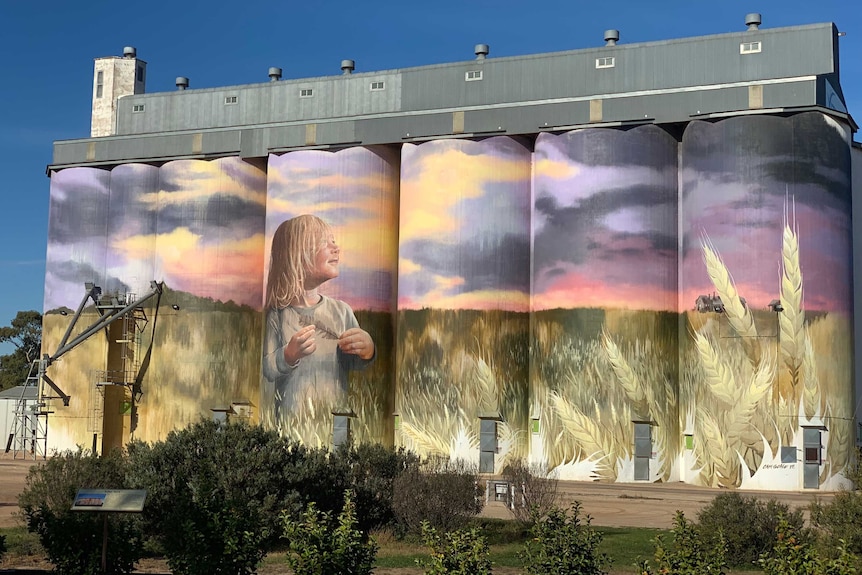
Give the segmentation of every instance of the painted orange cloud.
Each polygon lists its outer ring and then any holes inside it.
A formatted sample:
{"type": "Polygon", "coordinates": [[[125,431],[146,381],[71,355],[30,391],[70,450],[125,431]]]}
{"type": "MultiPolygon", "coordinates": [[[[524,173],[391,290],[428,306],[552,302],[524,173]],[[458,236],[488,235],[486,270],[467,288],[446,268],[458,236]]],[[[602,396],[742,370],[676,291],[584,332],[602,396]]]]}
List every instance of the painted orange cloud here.
{"type": "MultiPolygon", "coordinates": [[[[505,158],[490,155],[471,155],[458,148],[451,147],[445,150],[435,149],[432,153],[423,155],[415,149],[405,153],[405,161],[419,162],[414,177],[402,179],[401,185],[400,232],[400,242],[424,238],[438,239],[442,236],[455,233],[463,224],[457,212],[457,207],[463,200],[480,197],[485,194],[485,185],[495,182],[511,182],[530,181],[530,163],[521,159],[505,158]]],[[[458,142],[459,145],[481,145],[469,142],[458,142]]]]}
{"type": "Polygon", "coordinates": [[[163,280],[170,286],[185,289],[198,296],[211,297],[225,301],[229,299],[259,307],[263,273],[263,234],[257,234],[245,239],[207,242],[186,228],[179,228],[164,234],[135,236],[114,242],[113,247],[129,259],[142,259],[153,258],[163,280]],[[194,282],[190,278],[209,278],[207,282],[194,282]],[[253,288],[257,290],[255,295],[248,294],[253,288]]]}

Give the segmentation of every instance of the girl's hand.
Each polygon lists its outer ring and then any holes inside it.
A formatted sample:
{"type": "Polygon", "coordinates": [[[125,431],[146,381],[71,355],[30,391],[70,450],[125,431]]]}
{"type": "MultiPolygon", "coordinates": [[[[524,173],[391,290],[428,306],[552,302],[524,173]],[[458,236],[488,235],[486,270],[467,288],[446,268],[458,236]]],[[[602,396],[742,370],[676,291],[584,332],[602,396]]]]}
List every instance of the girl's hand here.
{"type": "Polygon", "coordinates": [[[290,366],[295,367],[301,358],[310,355],[315,352],[316,348],[315,336],[315,325],[310,325],[304,327],[295,333],[284,348],[284,359],[290,366]]]}
{"type": "Polygon", "coordinates": [[[375,346],[370,334],[360,328],[351,328],[344,332],[340,337],[338,341],[338,347],[344,353],[360,356],[359,357],[364,360],[369,360],[374,356],[375,346]]]}

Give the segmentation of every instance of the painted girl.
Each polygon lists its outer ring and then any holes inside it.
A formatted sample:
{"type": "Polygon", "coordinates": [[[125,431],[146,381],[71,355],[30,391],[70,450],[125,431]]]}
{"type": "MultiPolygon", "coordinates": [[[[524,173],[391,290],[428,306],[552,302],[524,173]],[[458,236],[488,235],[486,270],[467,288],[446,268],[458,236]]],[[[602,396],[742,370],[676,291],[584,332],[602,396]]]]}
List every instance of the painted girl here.
{"type": "Polygon", "coordinates": [[[331,228],[321,219],[312,215],[301,215],[284,222],[277,228],[272,241],[270,266],[266,291],[266,325],[263,367],[264,377],[275,384],[275,411],[276,421],[310,402],[330,408],[343,406],[347,390],[349,370],[364,368],[374,359],[375,345],[370,335],[360,328],[352,309],[347,303],[319,294],[318,287],[339,275],[340,249],[336,243],[331,228]]]}

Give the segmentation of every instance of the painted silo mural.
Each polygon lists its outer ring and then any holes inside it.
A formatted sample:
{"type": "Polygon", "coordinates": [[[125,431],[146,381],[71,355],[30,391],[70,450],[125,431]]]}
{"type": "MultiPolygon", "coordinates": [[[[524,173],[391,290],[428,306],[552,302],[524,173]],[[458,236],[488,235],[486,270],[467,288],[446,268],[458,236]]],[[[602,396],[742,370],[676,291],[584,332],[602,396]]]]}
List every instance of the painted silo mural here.
{"type": "MultiPolygon", "coordinates": [[[[53,353],[59,345],[70,321],[70,312],[76,310],[85,293],[85,282],[101,283],[106,280],[107,235],[111,189],[111,170],[81,167],[52,173],[50,194],[43,327],[43,351],[53,353]]],[[[52,367],[49,376],[71,397],[68,407],[56,409],[49,421],[51,447],[70,448],[78,444],[90,445],[92,434],[101,432],[101,420],[97,420],[92,406],[97,397],[96,370],[104,370],[106,365],[106,337],[93,337],[52,367]],[[94,364],[85,359],[97,356],[102,360],[94,364]]],[[[98,317],[96,309],[88,309],[81,321],[91,323],[98,317]]]]}
{"type": "Polygon", "coordinates": [[[681,155],[683,227],[681,301],[687,336],[682,343],[680,381],[687,447],[684,459],[685,481],[711,486],[769,489],[835,488],[852,451],[851,250],[849,147],[841,126],[822,114],[809,113],[787,118],[759,116],[730,119],[716,123],[692,122],[685,131],[681,155]]]}
{"type": "Polygon", "coordinates": [[[262,287],[265,174],[262,170],[234,157],[211,161],[175,161],[160,167],[130,164],[107,171],[89,168],[66,169],[52,177],[50,226],[46,283],[44,340],[46,353],[55,352],[85,292],[85,281],[100,286],[99,307],[90,299],[73,336],[103,313],[110,313],[150,292],[152,281],[163,282],[165,288],[159,300],[153,298],[105,331],[105,337],[92,337],[50,367],[50,375],[71,398],[69,409],[61,409],[51,420],[51,447],[65,448],[111,438],[106,447],[126,442],[131,435],[146,440],[161,438],[173,429],[220,411],[239,409],[252,418],[257,405],[262,287]]]}
{"type": "Polygon", "coordinates": [[[479,464],[480,469],[499,471],[508,459],[524,457],[528,454],[528,370],[530,210],[531,151],[525,145],[511,138],[499,137],[476,142],[463,140],[441,140],[418,145],[406,144],[402,147],[398,303],[397,412],[396,441],[422,454],[456,457],[479,464]]]}
{"type": "Polygon", "coordinates": [[[673,482],[743,489],[833,489],[845,483],[843,472],[853,451],[852,421],[850,156],[846,129],[823,114],[804,113],[786,119],[763,115],[689,124],[679,141],[658,126],[539,134],[534,142],[509,137],[440,140],[329,152],[301,150],[261,159],[176,160],[160,166],[131,164],[108,169],[70,168],[52,174],[44,320],[45,352],[55,352],[90,282],[101,287],[98,306],[88,301],[78,329],[150,292],[152,281],[163,282],[163,292],[51,365],[48,373],[71,397],[69,407],[52,404],[49,448],[120,446],[132,437],[153,441],[202,417],[243,417],[311,445],[330,446],[344,441],[396,443],[427,456],[461,458],[497,474],[512,460],[525,459],[564,480],[673,482]]]}
{"type": "Polygon", "coordinates": [[[260,370],[259,353],[261,337],[260,303],[262,291],[266,175],[261,166],[233,157],[211,161],[183,160],[169,162],[160,168],[160,187],[157,196],[140,197],[141,208],[156,212],[155,265],[156,275],[166,286],[154,328],[155,340],[140,408],[140,419],[145,420],[148,432],[143,438],[161,437],[178,424],[231,413],[257,420],[260,410],[257,381],[260,370]]]}
{"type": "Polygon", "coordinates": [[[533,328],[531,372],[533,435],[533,459],[556,471],[560,478],[611,481],[678,481],[677,458],[680,443],[677,407],[677,142],[659,127],[645,127],[626,131],[599,129],[578,130],[560,135],[540,134],[535,146],[533,224],[533,328]]]}
{"type": "Polygon", "coordinates": [[[302,151],[269,157],[266,222],[263,367],[261,398],[263,423],[307,444],[327,446],[346,440],[391,442],[394,385],[392,379],[394,290],[397,244],[398,155],[387,149],[358,147],[338,152],[302,151]]]}

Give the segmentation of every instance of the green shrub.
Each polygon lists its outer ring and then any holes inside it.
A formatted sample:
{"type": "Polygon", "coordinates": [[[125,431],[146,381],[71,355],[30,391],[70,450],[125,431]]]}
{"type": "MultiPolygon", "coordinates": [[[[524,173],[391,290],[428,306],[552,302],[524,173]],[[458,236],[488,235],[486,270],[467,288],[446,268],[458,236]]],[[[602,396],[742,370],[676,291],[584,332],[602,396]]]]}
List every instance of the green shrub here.
{"type": "MultiPolygon", "coordinates": [[[[726,567],[725,545],[720,534],[717,540],[703,540],[694,525],[686,519],[682,511],[677,511],[671,532],[672,540],[669,544],[665,542],[664,538],[661,534],[655,538],[655,551],[654,558],[656,566],[656,573],[664,575],[702,575],[707,574],[724,575],[726,567]]],[[[641,575],[651,575],[653,571],[648,561],[644,561],[639,566],[641,575]]]]}
{"type": "Polygon", "coordinates": [[[379,444],[361,444],[354,447],[338,449],[330,460],[346,480],[346,488],[353,492],[359,528],[366,532],[391,525],[395,517],[393,506],[394,488],[396,479],[407,470],[417,467],[419,460],[418,456],[402,448],[385,447],[379,444]]]}
{"type": "Polygon", "coordinates": [[[543,517],[538,510],[534,511],[531,531],[531,539],[526,542],[524,551],[520,555],[527,573],[531,575],[564,575],[572,573],[583,575],[600,575],[606,573],[604,569],[609,562],[608,556],[597,551],[603,535],[591,526],[591,519],[588,514],[582,524],[581,517],[581,504],[576,501],[571,504],[571,512],[569,517],[564,509],[553,507],[543,517]]]}
{"type": "Polygon", "coordinates": [[[480,534],[478,529],[460,530],[448,532],[441,537],[436,529],[427,522],[422,522],[421,529],[423,542],[430,551],[430,558],[426,560],[417,560],[417,564],[425,569],[425,575],[489,575],[492,571],[488,548],[485,538],[480,534]]]}
{"type": "Polygon", "coordinates": [[[848,552],[846,544],[842,539],[838,541],[836,557],[829,559],[819,557],[812,544],[799,537],[799,531],[782,516],[778,522],[777,536],[774,548],[760,558],[759,562],[765,575],[850,575],[857,572],[854,566],[856,559],[848,552]]]}
{"type": "Polygon", "coordinates": [[[283,535],[288,543],[287,563],[294,573],[304,575],[368,575],[372,572],[377,549],[377,544],[358,528],[355,504],[349,491],[345,493],[343,509],[335,523],[330,513],[321,513],[313,502],[309,504],[301,519],[297,521],[287,514],[283,514],[284,530],[283,535]]]}
{"type": "Polygon", "coordinates": [[[834,542],[840,539],[844,540],[850,552],[862,556],[862,452],[857,452],[856,460],[847,470],[847,477],[853,482],[854,490],[837,492],[830,503],[822,503],[817,499],[809,506],[811,523],[819,532],[821,536],[821,548],[825,553],[834,548],[834,542]]]}
{"type": "Polygon", "coordinates": [[[0,535],[0,560],[1,560],[8,550],[6,543],[6,539],[4,535],[0,535]]]}
{"type": "Polygon", "coordinates": [[[297,514],[316,496],[330,500],[335,496],[339,501],[331,505],[340,506],[341,492],[334,496],[326,453],[314,452],[282,438],[275,432],[241,423],[220,425],[214,422],[203,421],[185,429],[171,432],[164,441],[154,444],[134,443],[130,445],[131,479],[135,485],[149,491],[143,517],[151,534],[156,535],[172,572],[184,575],[228,575],[253,573],[266,553],[282,535],[280,515],[283,510],[297,514]]]}
{"type": "Polygon", "coordinates": [[[753,566],[762,554],[772,549],[775,543],[779,516],[784,516],[790,525],[803,535],[804,518],[802,510],[791,511],[787,505],[772,499],[765,502],[754,497],[744,497],[735,491],[717,495],[711,503],[702,509],[698,515],[697,529],[701,540],[707,545],[719,545],[721,536],[726,546],[726,559],[729,564],[735,566],[753,566]]]}
{"type": "Polygon", "coordinates": [[[19,497],[19,504],[29,531],[37,534],[49,560],[58,572],[71,575],[101,573],[101,562],[104,521],[107,517],[108,535],[106,561],[108,572],[131,573],[137,560],[142,556],[142,535],[140,519],[135,515],[129,514],[70,511],[78,489],[88,488],[120,489],[130,487],[126,482],[127,457],[118,450],[100,457],[80,449],[75,452],[65,452],[31,468],[26,479],[25,488],[19,497]]]}
{"type": "Polygon", "coordinates": [[[829,503],[813,502],[810,506],[810,516],[812,525],[821,532],[822,548],[826,551],[834,546],[834,542],[840,539],[844,540],[849,551],[858,555],[862,555],[862,491],[843,491],[835,494],[833,500],[829,503]]]}
{"type": "Polygon", "coordinates": [[[423,522],[427,522],[432,528],[444,531],[451,531],[465,526],[468,520],[481,512],[484,502],[478,490],[478,472],[476,468],[460,461],[453,462],[446,460],[426,460],[420,465],[414,465],[409,467],[395,478],[393,485],[393,511],[400,530],[404,532],[419,533],[423,522]]]}

